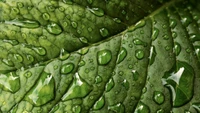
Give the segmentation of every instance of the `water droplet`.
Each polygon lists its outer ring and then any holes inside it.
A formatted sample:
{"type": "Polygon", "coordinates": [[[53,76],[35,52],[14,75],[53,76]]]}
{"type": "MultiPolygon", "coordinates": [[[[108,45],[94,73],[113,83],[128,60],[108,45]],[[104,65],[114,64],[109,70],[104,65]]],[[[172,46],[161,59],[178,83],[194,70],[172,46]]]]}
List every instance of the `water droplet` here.
{"type": "Polygon", "coordinates": [[[177,33],[176,32],[172,32],[172,37],[175,39],[177,37],[177,33]]]}
{"type": "Polygon", "coordinates": [[[143,45],[145,48],[147,45],[147,43],[142,41],[143,40],[141,40],[137,38],[135,38],[134,40],[133,38],[133,43],[136,45],[143,45]]]}
{"type": "Polygon", "coordinates": [[[69,58],[70,54],[64,49],[61,49],[59,58],[61,59],[59,60],[67,60],[65,59],[69,58]]]}
{"type": "Polygon", "coordinates": [[[4,39],[3,41],[11,44],[14,46],[20,43],[16,40],[8,40],[4,39]]]}
{"type": "Polygon", "coordinates": [[[195,76],[194,70],[192,66],[185,62],[180,61],[176,61],[176,62],[172,68],[169,71],[165,72],[165,74],[162,79],[162,82],[164,86],[169,87],[169,88],[171,91],[172,95],[172,99],[173,105],[174,107],[178,107],[183,105],[190,101],[193,95],[193,84],[194,74],[195,76]]]}
{"type": "Polygon", "coordinates": [[[116,113],[124,113],[125,112],[125,108],[123,104],[119,103],[118,104],[110,106],[108,106],[108,109],[116,113]]]}
{"type": "Polygon", "coordinates": [[[44,20],[49,20],[50,17],[48,13],[43,13],[43,15],[42,16],[44,20]]]}
{"type": "Polygon", "coordinates": [[[93,107],[94,110],[98,110],[102,108],[103,107],[105,103],[105,99],[103,95],[101,98],[99,98],[98,102],[97,100],[93,107]]]}
{"type": "Polygon", "coordinates": [[[81,49],[78,51],[79,54],[84,55],[87,53],[88,53],[89,49],[90,48],[86,47],[81,49]]]}
{"type": "Polygon", "coordinates": [[[161,36],[166,40],[170,39],[169,38],[169,36],[165,34],[166,35],[161,36]]]}
{"type": "Polygon", "coordinates": [[[153,98],[156,103],[160,105],[163,104],[163,103],[165,99],[164,94],[162,92],[158,91],[154,91],[154,93],[153,98]]]}
{"type": "Polygon", "coordinates": [[[103,9],[99,8],[91,8],[87,7],[88,10],[95,15],[100,17],[103,16],[104,16],[104,12],[103,9]]]}
{"type": "Polygon", "coordinates": [[[123,47],[122,47],[119,52],[117,60],[117,64],[118,64],[124,60],[127,55],[127,50],[123,47]]]}
{"type": "Polygon", "coordinates": [[[113,79],[112,77],[106,85],[106,92],[108,92],[113,88],[115,84],[113,79]]]}
{"type": "Polygon", "coordinates": [[[146,21],[144,20],[142,20],[138,22],[135,24],[136,25],[128,28],[128,32],[132,32],[133,31],[146,25],[146,21]]]}
{"type": "Polygon", "coordinates": [[[123,71],[119,71],[119,75],[121,76],[125,73],[123,71]]]}
{"type": "Polygon", "coordinates": [[[101,66],[102,65],[108,64],[111,60],[112,58],[112,54],[110,50],[104,49],[106,50],[102,50],[97,53],[97,58],[98,56],[97,60],[98,58],[98,62],[101,66]]]}
{"type": "Polygon", "coordinates": [[[150,113],[150,110],[148,106],[142,102],[139,102],[137,107],[135,111],[135,113],[150,113]]]}
{"type": "Polygon", "coordinates": [[[81,107],[78,105],[75,105],[75,107],[74,105],[72,109],[73,113],[81,113],[81,107]]]}
{"type": "Polygon", "coordinates": [[[153,46],[151,46],[150,50],[150,54],[149,59],[150,59],[149,63],[151,66],[154,62],[157,54],[154,44],[153,46]]]}
{"type": "Polygon", "coordinates": [[[30,78],[32,76],[32,72],[28,71],[24,73],[24,76],[28,78],[30,78]]]}
{"type": "Polygon", "coordinates": [[[33,50],[37,53],[42,56],[46,54],[46,50],[42,47],[32,47],[33,50]]]}
{"type": "Polygon", "coordinates": [[[3,90],[12,92],[13,93],[17,92],[20,88],[20,80],[18,74],[17,76],[15,72],[10,72],[6,74],[0,74],[0,88],[1,86],[3,90]]]}
{"type": "Polygon", "coordinates": [[[125,78],[124,81],[123,80],[122,84],[125,88],[127,91],[129,88],[129,83],[125,78]]]}
{"type": "Polygon", "coordinates": [[[137,81],[139,77],[139,73],[135,70],[132,70],[133,76],[133,80],[136,81],[137,81]]]}
{"type": "Polygon", "coordinates": [[[157,113],[165,113],[163,109],[160,109],[155,112],[157,113]]]}
{"type": "Polygon", "coordinates": [[[190,48],[186,48],[186,52],[189,53],[191,52],[191,49],[190,48]]]}
{"type": "Polygon", "coordinates": [[[175,19],[171,19],[169,20],[170,22],[170,27],[172,28],[176,28],[174,27],[178,24],[177,23],[175,19]]]}
{"type": "Polygon", "coordinates": [[[138,49],[138,50],[135,51],[135,55],[138,60],[139,60],[143,59],[145,54],[143,50],[138,49]]]}
{"type": "Polygon", "coordinates": [[[147,87],[144,87],[142,90],[142,92],[143,94],[147,92],[147,87]]]}
{"type": "Polygon", "coordinates": [[[88,42],[87,38],[83,37],[80,37],[79,39],[82,43],[87,44],[88,42]]]}
{"type": "Polygon", "coordinates": [[[13,56],[16,62],[22,62],[23,61],[23,57],[21,55],[17,54],[13,54],[13,56]]]}
{"type": "Polygon", "coordinates": [[[72,71],[74,68],[74,64],[70,63],[62,65],[61,69],[61,73],[64,74],[69,74],[71,71],[72,73],[72,71]]]}
{"type": "Polygon", "coordinates": [[[80,66],[84,66],[85,65],[85,61],[81,60],[78,65],[80,66]]]}
{"type": "Polygon", "coordinates": [[[192,42],[199,41],[200,41],[200,34],[190,34],[190,39],[192,42]]]}
{"type": "Polygon", "coordinates": [[[14,66],[14,63],[9,59],[3,59],[2,62],[7,65],[10,66],[14,66]]]}
{"type": "Polygon", "coordinates": [[[165,46],[165,50],[168,51],[170,50],[170,47],[169,46],[165,46]]]}
{"type": "Polygon", "coordinates": [[[186,27],[194,20],[190,17],[185,17],[181,19],[182,24],[186,27]]]}
{"type": "Polygon", "coordinates": [[[90,27],[88,29],[89,32],[92,32],[93,29],[90,27]]]}
{"type": "Polygon", "coordinates": [[[102,82],[102,77],[98,75],[95,79],[95,83],[97,84],[102,82]]]}
{"type": "Polygon", "coordinates": [[[11,11],[17,14],[19,13],[19,9],[14,7],[10,9],[12,10],[11,11]]]}
{"type": "Polygon", "coordinates": [[[117,18],[112,19],[117,23],[121,23],[121,20],[118,18],[117,18]]]}
{"type": "Polygon", "coordinates": [[[26,100],[36,106],[40,106],[45,104],[52,100],[53,99],[55,95],[54,96],[55,88],[55,84],[54,86],[55,82],[53,76],[47,73],[43,72],[40,77],[40,78],[36,84],[34,86],[27,94],[25,98],[25,100],[26,100]]]}
{"type": "Polygon", "coordinates": [[[20,20],[14,19],[16,20],[9,21],[5,21],[6,24],[9,24],[21,27],[28,28],[37,28],[41,25],[36,21],[30,20],[20,20]]]}
{"type": "Polygon", "coordinates": [[[101,36],[103,37],[107,37],[109,35],[109,31],[105,28],[101,28],[100,31],[101,36]]]}
{"type": "Polygon", "coordinates": [[[75,22],[71,22],[71,24],[73,28],[77,28],[78,24],[75,22]]]}
{"type": "Polygon", "coordinates": [[[51,5],[52,6],[47,6],[47,10],[51,12],[55,11],[55,7],[51,5]]]}
{"type": "Polygon", "coordinates": [[[195,46],[194,49],[195,47],[195,52],[199,60],[200,60],[200,46],[195,46]]]}
{"type": "Polygon", "coordinates": [[[157,39],[159,33],[159,29],[155,28],[154,27],[152,35],[152,39],[153,41],[157,39]]]}
{"type": "Polygon", "coordinates": [[[47,26],[47,28],[46,28],[48,32],[55,35],[59,35],[62,31],[62,29],[58,24],[54,22],[50,22],[47,26]]]}
{"type": "Polygon", "coordinates": [[[133,65],[129,64],[131,65],[128,65],[128,68],[131,69],[133,68],[133,65]]]}
{"type": "Polygon", "coordinates": [[[63,102],[64,101],[76,98],[82,98],[89,94],[92,89],[92,86],[91,86],[86,82],[82,79],[80,77],[78,73],[76,73],[74,77],[73,83],[72,84],[68,90],[64,95],[62,98],[63,102]]]}
{"type": "Polygon", "coordinates": [[[181,51],[181,45],[179,43],[175,42],[174,47],[175,53],[177,57],[180,53],[181,51]]]}
{"type": "Polygon", "coordinates": [[[24,4],[21,2],[17,2],[17,6],[20,8],[24,7],[24,4]]]}
{"type": "Polygon", "coordinates": [[[90,4],[92,4],[93,0],[88,0],[86,1],[90,4]]]}

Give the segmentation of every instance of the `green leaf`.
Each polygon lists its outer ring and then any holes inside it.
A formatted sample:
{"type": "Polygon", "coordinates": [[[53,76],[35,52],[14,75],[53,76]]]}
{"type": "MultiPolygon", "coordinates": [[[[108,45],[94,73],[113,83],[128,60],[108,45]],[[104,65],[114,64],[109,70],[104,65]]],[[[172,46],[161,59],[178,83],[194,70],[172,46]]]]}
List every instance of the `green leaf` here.
{"type": "Polygon", "coordinates": [[[176,113],[198,113],[200,108],[200,75],[200,29],[200,2],[196,0],[93,0],[9,0],[0,0],[0,101],[0,112],[5,113],[25,113],[29,112],[36,113],[108,113],[167,113],[171,112],[176,113]]]}

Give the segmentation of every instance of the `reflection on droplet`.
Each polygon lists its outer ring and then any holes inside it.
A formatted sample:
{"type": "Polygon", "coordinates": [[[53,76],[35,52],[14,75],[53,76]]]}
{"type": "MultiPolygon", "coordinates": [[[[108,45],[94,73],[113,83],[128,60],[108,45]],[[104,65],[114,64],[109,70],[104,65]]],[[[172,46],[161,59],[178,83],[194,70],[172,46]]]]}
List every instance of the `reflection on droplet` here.
{"type": "Polygon", "coordinates": [[[102,108],[103,107],[105,103],[105,99],[103,95],[101,98],[99,98],[98,102],[97,100],[93,107],[94,110],[98,110],[102,108]]]}
{"type": "Polygon", "coordinates": [[[97,53],[97,56],[98,62],[101,66],[102,65],[108,64],[111,60],[112,56],[112,54],[110,50],[104,49],[106,50],[102,50],[97,53]]]}
{"type": "Polygon", "coordinates": [[[124,60],[127,55],[127,50],[123,47],[122,47],[119,52],[117,59],[117,62],[118,64],[124,60]]]}
{"type": "Polygon", "coordinates": [[[95,15],[100,17],[103,16],[104,16],[104,12],[103,9],[99,8],[88,8],[90,7],[86,8],[95,15]]]}

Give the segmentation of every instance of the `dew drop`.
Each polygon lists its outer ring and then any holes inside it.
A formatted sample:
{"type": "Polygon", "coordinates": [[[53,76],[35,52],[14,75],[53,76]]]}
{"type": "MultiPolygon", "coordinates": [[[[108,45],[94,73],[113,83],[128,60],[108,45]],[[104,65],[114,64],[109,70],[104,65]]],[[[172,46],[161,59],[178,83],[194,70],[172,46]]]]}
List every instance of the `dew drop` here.
{"type": "Polygon", "coordinates": [[[104,16],[104,12],[103,9],[99,8],[88,8],[90,7],[86,8],[92,13],[97,16],[102,17],[100,16],[104,16]]]}
{"type": "Polygon", "coordinates": [[[163,109],[160,109],[155,112],[157,113],[165,113],[163,109]]]}
{"type": "Polygon", "coordinates": [[[163,40],[168,40],[169,38],[169,36],[165,34],[166,35],[161,36],[165,39],[163,40]]]}
{"type": "Polygon", "coordinates": [[[100,31],[101,36],[103,37],[107,37],[109,35],[109,31],[105,28],[101,28],[100,31]]]}
{"type": "Polygon", "coordinates": [[[182,24],[186,27],[194,20],[190,17],[185,17],[181,19],[182,24]]]}
{"type": "Polygon", "coordinates": [[[159,91],[154,91],[153,99],[156,103],[160,105],[164,103],[165,98],[163,93],[159,91]]]}
{"type": "Polygon", "coordinates": [[[170,50],[170,47],[169,46],[165,46],[165,50],[168,51],[170,50]]]}
{"type": "Polygon", "coordinates": [[[199,60],[200,60],[200,46],[195,46],[194,49],[195,47],[195,52],[199,60]]]}
{"type": "Polygon", "coordinates": [[[64,74],[69,74],[71,71],[72,73],[72,71],[74,68],[74,64],[70,63],[66,64],[65,64],[61,66],[61,73],[64,74]]]}
{"type": "Polygon", "coordinates": [[[38,54],[42,56],[44,56],[46,54],[46,50],[42,47],[32,47],[33,50],[38,54]]]}
{"type": "Polygon", "coordinates": [[[123,80],[122,84],[125,88],[127,91],[129,88],[129,83],[125,78],[124,81],[123,80]]]}
{"type": "Polygon", "coordinates": [[[2,59],[2,62],[7,65],[10,66],[14,66],[14,63],[9,59],[2,59]]]}
{"type": "Polygon", "coordinates": [[[139,60],[143,59],[145,54],[143,50],[138,49],[138,50],[135,51],[135,55],[138,60],[139,60]]]}
{"type": "Polygon", "coordinates": [[[32,72],[28,71],[24,73],[24,76],[28,78],[30,78],[32,76],[32,72]]]}
{"type": "Polygon", "coordinates": [[[61,49],[59,59],[62,60],[67,60],[65,59],[69,58],[70,54],[64,49],[61,49]]]}
{"type": "Polygon", "coordinates": [[[133,78],[134,81],[137,81],[139,77],[139,73],[135,70],[132,70],[133,78]]]}
{"type": "Polygon", "coordinates": [[[17,6],[20,8],[24,7],[24,4],[21,2],[17,2],[17,6]]]}
{"type": "Polygon", "coordinates": [[[150,59],[149,63],[151,66],[154,62],[157,54],[154,44],[153,46],[151,46],[150,50],[150,54],[149,59],[150,59]]]}
{"type": "Polygon", "coordinates": [[[172,32],[172,37],[175,39],[177,37],[177,33],[176,32],[172,32]]]}
{"type": "Polygon", "coordinates": [[[62,31],[62,29],[58,24],[54,22],[50,22],[47,26],[47,28],[46,28],[48,32],[55,35],[59,35],[62,31]]]}
{"type": "Polygon", "coordinates": [[[111,60],[112,58],[112,54],[110,50],[104,49],[106,50],[102,50],[97,53],[97,56],[98,62],[101,66],[102,65],[108,64],[111,60]]]}
{"type": "Polygon", "coordinates": [[[41,25],[36,21],[30,20],[20,20],[14,19],[16,20],[9,21],[5,21],[6,24],[9,24],[21,27],[26,28],[37,28],[41,25]]]}
{"type": "Polygon", "coordinates": [[[199,41],[200,41],[200,34],[190,34],[190,39],[192,42],[199,41]]]}
{"type": "Polygon", "coordinates": [[[159,33],[159,29],[155,28],[154,29],[152,35],[152,39],[153,41],[157,39],[159,33]]]}
{"type": "Polygon", "coordinates": [[[133,38],[133,43],[136,45],[143,45],[145,48],[147,45],[147,43],[142,41],[143,40],[141,40],[137,38],[135,38],[134,40],[133,38]]]}
{"type": "Polygon", "coordinates": [[[111,106],[108,106],[108,109],[116,113],[124,113],[125,112],[125,108],[123,104],[119,103],[111,106]]]}
{"type": "Polygon", "coordinates": [[[177,24],[176,20],[174,19],[170,19],[170,26],[171,28],[175,28],[177,24]]]}
{"type": "Polygon", "coordinates": [[[146,25],[146,21],[144,20],[142,20],[138,22],[134,25],[136,26],[133,26],[129,28],[128,27],[128,32],[132,32],[133,31],[146,25]]]}
{"type": "Polygon", "coordinates": [[[83,37],[80,37],[79,39],[82,43],[87,44],[88,42],[87,38],[83,37]]]}
{"type": "Polygon", "coordinates": [[[102,77],[98,75],[95,79],[95,83],[97,84],[102,82],[102,77]]]}
{"type": "Polygon", "coordinates": [[[119,23],[117,24],[121,23],[121,20],[119,18],[114,18],[114,20],[113,18],[114,22],[119,23]]]}
{"type": "Polygon", "coordinates": [[[174,50],[177,57],[180,53],[181,51],[181,45],[179,43],[175,42],[174,46],[174,50]]]}
{"type": "Polygon", "coordinates": [[[124,60],[127,55],[127,51],[123,46],[120,50],[119,55],[118,53],[117,64],[118,64],[124,60]]]}
{"type": "Polygon", "coordinates": [[[89,49],[90,48],[86,47],[81,49],[78,51],[79,54],[84,55],[87,53],[88,53],[89,49]]]}
{"type": "Polygon", "coordinates": [[[113,79],[112,77],[106,85],[106,92],[108,92],[113,88],[115,84],[113,79]]]}
{"type": "Polygon", "coordinates": [[[75,105],[75,107],[74,105],[72,109],[73,113],[81,113],[81,107],[78,105],[75,105]]]}
{"type": "Polygon", "coordinates": [[[50,17],[48,13],[43,13],[43,15],[42,16],[44,20],[49,20],[50,17]]]}
{"type": "Polygon", "coordinates": [[[137,107],[135,111],[135,113],[150,113],[150,110],[148,106],[142,102],[139,102],[137,107]]]}
{"type": "Polygon", "coordinates": [[[93,107],[94,110],[98,110],[102,108],[103,107],[105,103],[105,99],[103,95],[101,98],[99,98],[98,102],[97,100],[93,107]]]}

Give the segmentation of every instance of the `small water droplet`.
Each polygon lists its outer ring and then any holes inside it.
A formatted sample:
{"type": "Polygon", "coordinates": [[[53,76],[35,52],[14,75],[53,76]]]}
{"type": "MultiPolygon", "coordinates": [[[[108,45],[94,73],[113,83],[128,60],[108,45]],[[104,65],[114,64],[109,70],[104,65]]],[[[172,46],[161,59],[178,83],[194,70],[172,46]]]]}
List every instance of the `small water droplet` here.
{"type": "Polygon", "coordinates": [[[190,39],[192,42],[199,41],[200,41],[200,34],[190,34],[190,39]]]}
{"type": "Polygon", "coordinates": [[[139,49],[135,51],[135,55],[138,60],[139,60],[143,59],[145,54],[143,50],[139,49]]]}
{"type": "Polygon", "coordinates": [[[87,7],[88,10],[95,15],[100,17],[103,16],[104,16],[104,12],[103,9],[99,8],[91,8],[87,7]]]}
{"type": "Polygon", "coordinates": [[[2,62],[7,65],[10,66],[14,66],[14,63],[9,59],[2,59],[2,62]]]}
{"type": "Polygon", "coordinates": [[[99,98],[98,102],[97,100],[93,107],[94,110],[98,110],[102,108],[103,107],[105,103],[105,99],[103,95],[101,98],[99,98]]]}
{"type": "Polygon", "coordinates": [[[50,17],[48,13],[43,13],[43,15],[42,16],[44,20],[49,20],[50,17]]]}
{"type": "Polygon", "coordinates": [[[127,50],[123,47],[122,47],[119,52],[117,59],[117,64],[118,64],[124,60],[127,55],[127,50]]]}
{"type": "Polygon", "coordinates": [[[74,64],[70,63],[62,65],[61,69],[61,73],[64,74],[69,74],[71,71],[72,73],[72,71],[74,68],[74,64]]]}
{"type": "Polygon", "coordinates": [[[137,109],[136,107],[135,113],[150,113],[150,110],[148,106],[142,102],[140,101],[138,104],[137,109]]]}
{"type": "Polygon", "coordinates": [[[21,2],[17,2],[17,6],[20,8],[24,7],[24,4],[21,2]]]}
{"type": "Polygon", "coordinates": [[[35,60],[33,56],[28,54],[29,55],[26,55],[27,60],[31,62],[31,63],[35,61],[33,60],[35,60]]]}
{"type": "Polygon", "coordinates": [[[106,85],[106,92],[108,92],[113,88],[115,84],[113,79],[112,77],[106,85]]]}
{"type": "Polygon", "coordinates": [[[134,40],[133,38],[133,43],[136,45],[143,45],[145,48],[147,45],[147,43],[142,41],[143,40],[141,40],[137,38],[135,38],[134,40]]]}
{"type": "Polygon", "coordinates": [[[97,58],[98,56],[97,60],[98,58],[98,62],[101,66],[102,65],[108,64],[111,60],[112,58],[112,54],[110,50],[104,49],[106,50],[102,50],[97,53],[97,58]]]}
{"type": "Polygon", "coordinates": [[[151,46],[150,50],[150,54],[149,59],[150,59],[149,63],[151,66],[154,62],[157,54],[154,44],[153,46],[151,46]]]}
{"type": "Polygon", "coordinates": [[[186,48],[186,52],[189,53],[191,52],[191,49],[190,48],[186,48]]]}
{"type": "Polygon", "coordinates": [[[119,23],[117,24],[121,23],[121,20],[118,18],[114,18],[113,20],[117,23],[119,23]]]}
{"type": "Polygon", "coordinates": [[[100,31],[101,36],[103,37],[107,37],[109,35],[109,31],[105,28],[101,28],[100,31]]]}
{"type": "Polygon", "coordinates": [[[165,34],[166,35],[161,36],[164,38],[162,39],[168,40],[169,38],[169,36],[165,34]]]}
{"type": "Polygon", "coordinates": [[[147,87],[144,87],[142,90],[142,92],[143,94],[147,92],[147,87]]]}
{"type": "Polygon", "coordinates": [[[81,60],[78,65],[80,66],[84,66],[85,65],[85,61],[81,60]]]}
{"type": "Polygon", "coordinates": [[[185,17],[181,19],[182,24],[186,27],[194,20],[190,17],[185,17]]]}
{"type": "Polygon", "coordinates": [[[24,73],[24,76],[28,78],[30,78],[32,76],[32,72],[28,71],[24,73]]]}
{"type": "Polygon", "coordinates": [[[108,106],[108,109],[116,113],[124,113],[125,112],[125,108],[123,104],[119,103],[111,106],[108,106]]]}
{"type": "Polygon", "coordinates": [[[170,22],[170,26],[171,28],[175,28],[177,24],[177,23],[175,19],[171,19],[169,20],[170,22]]]}
{"type": "Polygon", "coordinates": [[[13,54],[13,56],[16,62],[23,62],[23,57],[21,55],[17,54],[13,54]]]}
{"type": "Polygon", "coordinates": [[[88,53],[89,49],[90,48],[86,47],[81,49],[78,51],[79,54],[84,55],[87,53],[88,53]]]}
{"type": "Polygon", "coordinates": [[[7,24],[9,24],[21,27],[28,28],[37,28],[41,25],[36,21],[30,20],[20,20],[14,19],[16,20],[6,21],[4,22],[7,24]]]}
{"type": "Polygon", "coordinates": [[[74,105],[72,109],[73,113],[81,113],[81,107],[78,105],[75,105],[75,107],[74,105]]]}
{"type": "Polygon", "coordinates": [[[71,22],[71,24],[73,28],[77,28],[78,24],[75,22],[71,22]]]}
{"type": "Polygon", "coordinates": [[[176,32],[172,32],[172,37],[175,39],[177,37],[177,33],[176,32]]]}
{"type": "Polygon", "coordinates": [[[165,98],[163,93],[159,91],[154,91],[153,99],[156,103],[160,105],[164,103],[165,98]]]}
{"type": "Polygon", "coordinates": [[[47,26],[47,28],[46,28],[48,32],[55,35],[59,35],[62,31],[62,29],[58,24],[54,22],[50,22],[47,26]]]}
{"type": "Polygon", "coordinates": [[[40,55],[43,56],[46,54],[46,50],[42,47],[32,47],[33,50],[40,55]]]}
{"type": "Polygon", "coordinates": [[[175,42],[174,46],[174,50],[177,57],[180,53],[181,51],[181,45],[179,43],[175,42]]]}
{"type": "Polygon", "coordinates": [[[95,79],[95,83],[97,84],[102,82],[102,77],[98,75],[95,79]]]}
{"type": "Polygon", "coordinates": [[[160,109],[155,112],[157,113],[165,113],[163,109],[160,109]]]}
{"type": "Polygon", "coordinates": [[[82,43],[87,44],[88,42],[87,38],[83,37],[80,37],[79,39],[82,43]]]}
{"type": "Polygon", "coordinates": [[[152,35],[152,39],[153,41],[157,39],[159,33],[159,29],[155,28],[154,27],[152,35]]]}
{"type": "Polygon", "coordinates": [[[165,46],[165,50],[168,51],[170,50],[170,47],[169,46],[165,46]]]}
{"type": "Polygon", "coordinates": [[[122,84],[125,88],[127,91],[129,88],[129,83],[125,78],[124,81],[123,80],[122,84]]]}
{"type": "Polygon", "coordinates": [[[90,27],[88,29],[89,32],[92,32],[93,29],[90,27]]]}
{"type": "Polygon", "coordinates": [[[133,76],[133,80],[136,81],[137,81],[139,77],[139,73],[135,70],[132,70],[133,76]]]}
{"type": "Polygon", "coordinates": [[[64,49],[61,49],[59,59],[62,60],[67,60],[65,59],[69,58],[70,54],[64,49]]]}

